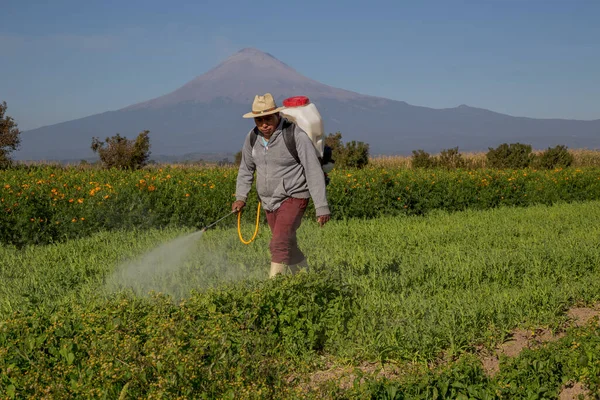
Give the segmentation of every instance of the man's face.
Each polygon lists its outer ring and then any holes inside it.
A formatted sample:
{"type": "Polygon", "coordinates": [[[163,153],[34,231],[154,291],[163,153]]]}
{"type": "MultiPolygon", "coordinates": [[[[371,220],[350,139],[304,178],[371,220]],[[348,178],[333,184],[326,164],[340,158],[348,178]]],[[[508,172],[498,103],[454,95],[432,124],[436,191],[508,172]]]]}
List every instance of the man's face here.
{"type": "Polygon", "coordinates": [[[254,118],[255,123],[259,130],[263,135],[268,136],[272,135],[275,131],[279,123],[279,114],[272,114],[267,116],[257,117],[254,118]]]}

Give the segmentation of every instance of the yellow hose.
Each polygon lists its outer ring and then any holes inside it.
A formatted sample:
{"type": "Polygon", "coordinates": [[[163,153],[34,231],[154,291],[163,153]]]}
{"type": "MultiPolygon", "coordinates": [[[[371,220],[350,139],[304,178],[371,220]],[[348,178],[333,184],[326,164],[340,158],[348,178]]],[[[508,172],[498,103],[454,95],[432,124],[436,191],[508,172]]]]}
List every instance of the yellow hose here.
{"type": "Polygon", "coordinates": [[[249,241],[244,240],[242,236],[241,229],[241,216],[242,212],[241,209],[238,213],[238,235],[242,243],[247,244],[245,245],[252,243],[250,242],[254,241],[257,235],[259,226],[260,216],[260,209],[261,205],[259,200],[257,211],[256,224],[254,233],[252,237],[249,241]]]}

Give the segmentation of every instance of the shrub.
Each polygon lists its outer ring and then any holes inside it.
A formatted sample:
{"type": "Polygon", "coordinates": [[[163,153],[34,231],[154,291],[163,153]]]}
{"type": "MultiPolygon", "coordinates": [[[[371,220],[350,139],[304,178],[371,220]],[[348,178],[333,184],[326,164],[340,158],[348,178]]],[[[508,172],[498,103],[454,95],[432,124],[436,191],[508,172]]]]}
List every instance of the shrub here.
{"type": "Polygon", "coordinates": [[[334,161],[344,150],[343,146],[344,147],[342,143],[342,135],[339,131],[334,134],[329,134],[325,139],[325,146],[329,146],[332,150],[333,156],[334,161]]]}
{"type": "Polygon", "coordinates": [[[99,154],[100,160],[105,168],[132,169],[136,169],[141,168],[147,164],[150,152],[149,130],[145,130],[139,134],[135,141],[126,138],[117,133],[115,136],[105,139],[105,142],[101,142],[97,138],[93,138],[91,147],[94,152],[99,154]]]}
{"type": "Polygon", "coordinates": [[[437,161],[438,165],[447,169],[465,168],[466,164],[466,161],[459,152],[457,147],[449,149],[446,149],[442,151],[437,161]]]}
{"type": "Polygon", "coordinates": [[[548,169],[563,168],[568,167],[572,165],[574,161],[574,156],[568,151],[566,146],[562,145],[558,145],[550,149],[550,147],[539,155],[535,160],[534,164],[536,168],[541,169],[548,169]]]}
{"type": "Polygon", "coordinates": [[[5,114],[7,107],[6,102],[2,102],[0,105],[0,169],[11,167],[12,161],[9,156],[12,151],[17,150],[20,144],[20,132],[17,128],[17,125],[11,117],[5,114]]]}
{"type": "Polygon", "coordinates": [[[529,167],[534,157],[532,153],[532,146],[527,144],[515,143],[509,144],[503,143],[495,149],[490,148],[486,155],[489,168],[497,168],[504,169],[508,168],[515,169],[520,169],[529,167]]]}
{"type": "Polygon", "coordinates": [[[342,135],[339,131],[334,134],[328,135],[325,139],[325,146],[331,147],[332,153],[332,159],[334,160],[336,168],[354,168],[361,169],[368,165],[369,161],[369,145],[360,141],[352,141],[344,145],[342,141],[342,135]]]}
{"type": "Polygon", "coordinates": [[[430,154],[421,149],[414,151],[413,149],[412,154],[411,164],[413,168],[432,168],[436,166],[436,162],[435,158],[430,156],[430,154]]]}
{"type": "Polygon", "coordinates": [[[355,168],[360,169],[364,167],[368,164],[369,160],[369,145],[363,142],[351,141],[345,145],[342,153],[336,158],[334,157],[336,168],[355,168]]]}

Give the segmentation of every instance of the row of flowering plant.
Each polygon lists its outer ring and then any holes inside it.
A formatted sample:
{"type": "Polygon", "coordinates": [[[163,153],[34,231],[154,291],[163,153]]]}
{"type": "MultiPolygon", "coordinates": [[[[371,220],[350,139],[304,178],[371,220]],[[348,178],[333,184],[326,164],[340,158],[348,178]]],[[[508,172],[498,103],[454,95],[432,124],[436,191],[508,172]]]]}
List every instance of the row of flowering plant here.
{"type": "MultiPolygon", "coordinates": [[[[229,167],[207,168],[180,168],[174,166],[133,171],[109,170],[85,170],[73,168],[41,167],[0,171],[0,242],[18,245],[48,243],[85,235],[102,230],[169,226],[202,227],[225,215],[234,199],[237,169],[229,167]]],[[[333,170],[330,174],[331,182],[328,187],[328,197],[333,219],[356,218],[372,218],[385,215],[422,215],[433,209],[456,211],[468,209],[487,209],[500,206],[525,206],[533,204],[552,204],[559,201],[583,201],[600,199],[600,168],[564,169],[538,171],[530,169],[520,170],[418,170],[375,168],[365,168],[360,170],[333,170]]],[[[244,220],[251,224],[257,200],[254,188],[249,197],[244,220]]],[[[312,201],[306,214],[308,219],[315,216],[312,201]]],[[[235,224],[233,218],[221,224],[235,224]]]]}

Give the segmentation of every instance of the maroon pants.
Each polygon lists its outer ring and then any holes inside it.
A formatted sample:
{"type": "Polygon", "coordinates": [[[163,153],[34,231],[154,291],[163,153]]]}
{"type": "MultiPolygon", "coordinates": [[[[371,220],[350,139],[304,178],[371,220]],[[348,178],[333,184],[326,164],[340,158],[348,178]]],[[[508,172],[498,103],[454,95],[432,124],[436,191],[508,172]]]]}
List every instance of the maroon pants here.
{"type": "Polygon", "coordinates": [[[296,232],[300,225],[303,216],[308,205],[309,199],[287,198],[278,209],[272,212],[266,211],[267,220],[272,233],[272,238],[270,243],[271,261],[288,265],[292,265],[300,262],[304,259],[304,255],[299,248],[297,242],[296,232]]]}

